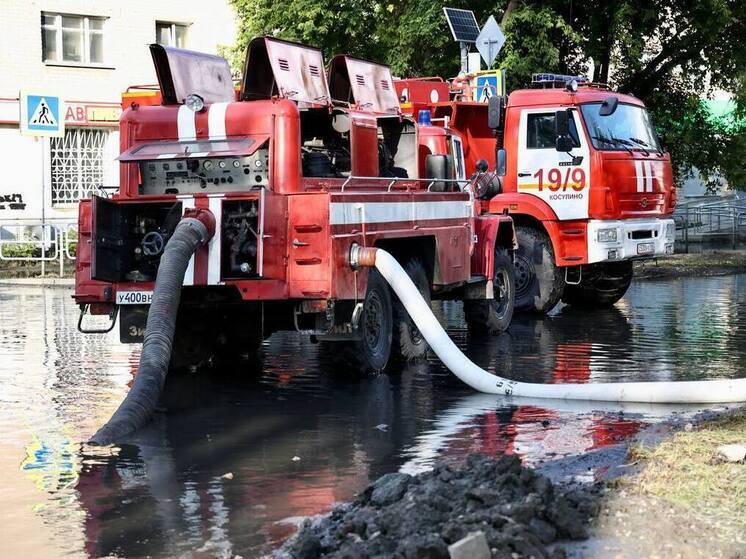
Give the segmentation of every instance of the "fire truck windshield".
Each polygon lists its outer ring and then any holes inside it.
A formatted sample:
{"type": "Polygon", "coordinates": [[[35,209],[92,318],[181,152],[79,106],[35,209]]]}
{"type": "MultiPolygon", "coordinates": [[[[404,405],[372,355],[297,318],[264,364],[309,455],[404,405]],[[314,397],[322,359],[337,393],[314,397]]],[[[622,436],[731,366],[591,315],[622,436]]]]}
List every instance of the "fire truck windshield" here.
{"type": "Polygon", "coordinates": [[[588,103],[581,106],[582,113],[593,145],[597,150],[624,150],[631,151],[635,149],[644,151],[648,149],[660,152],[660,147],[649,115],[645,108],[639,106],[620,103],[617,108],[611,115],[605,116],[600,114],[601,103],[588,103]]]}

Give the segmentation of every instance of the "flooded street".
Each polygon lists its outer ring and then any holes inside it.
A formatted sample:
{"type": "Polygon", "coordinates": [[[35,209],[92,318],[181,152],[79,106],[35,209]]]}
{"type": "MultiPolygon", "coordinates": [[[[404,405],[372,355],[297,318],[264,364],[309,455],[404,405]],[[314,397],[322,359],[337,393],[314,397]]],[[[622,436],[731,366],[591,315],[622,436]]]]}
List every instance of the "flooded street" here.
{"type": "MultiPolygon", "coordinates": [[[[698,412],[694,408],[510,401],[475,393],[455,378],[434,358],[392,374],[361,378],[333,368],[326,350],[293,333],[275,334],[265,344],[263,373],[242,370],[168,378],[161,414],[129,444],[112,450],[81,445],[110,415],[125,396],[139,360],[139,347],[118,344],[118,334],[83,336],[76,331],[78,311],[67,289],[5,288],[0,288],[3,321],[0,325],[0,519],[2,556],[138,556],[252,557],[268,551],[293,532],[299,518],[328,511],[335,502],[349,500],[371,480],[391,471],[418,472],[440,457],[458,464],[468,452],[512,453],[556,479],[589,480],[612,476],[625,459],[624,441],[660,421],[698,412]]],[[[436,304],[436,312],[459,347],[480,366],[513,379],[536,382],[607,382],[621,380],[695,380],[746,376],[746,273],[732,276],[635,282],[626,297],[612,309],[590,313],[564,308],[543,319],[516,317],[508,333],[498,338],[468,338],[459,303],[436,304]]]]}

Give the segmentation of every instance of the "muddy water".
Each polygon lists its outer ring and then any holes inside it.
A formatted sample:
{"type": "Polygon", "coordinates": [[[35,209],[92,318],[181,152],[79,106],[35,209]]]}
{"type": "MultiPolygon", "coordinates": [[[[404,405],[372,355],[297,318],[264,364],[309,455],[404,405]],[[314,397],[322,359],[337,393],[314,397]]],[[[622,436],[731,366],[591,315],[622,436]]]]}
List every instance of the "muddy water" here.
{"type": "MultiPolygon", "coordinates": [[[[395,470],[418,471],[439,457],[458,463],[467,452],[512,453],[554,477],[586,480],[613,475],[624,461],[623,441],[662,421],[697,412],[691,409],[641,406],[619,407],[523,401],[506,402],[471,392],[434,360],[375,378],[356,378],[331,366],[325,351],[294,334],[275,335],[266,343],[263,375],[244,370],[169,379],[159,417],[130,444],[111,450],[93,449],[80,444],[111,414],[126,393],[139,359],[137,347],[119,345],[115,334],[82,337],[76,330],[77,310],[65,289],[1,288],[0,301],[0,556],[254,556],[267,551],[293,531],[298,518],[326,511],[336,502],[349,499],[371,479],[395,470]]],[[[495,339],[469,339],[457,304],[441,304],[436,310],[459,346],[481,366],[517,379],[539,382],[601,382],[617,380],[679,380],[746,376],[746,274],[715,278],[692,278],[634,284],[625,299],[609,311],[589,313],[560,309],[547,319],[516,320],[509,333],[495,339]]]]}

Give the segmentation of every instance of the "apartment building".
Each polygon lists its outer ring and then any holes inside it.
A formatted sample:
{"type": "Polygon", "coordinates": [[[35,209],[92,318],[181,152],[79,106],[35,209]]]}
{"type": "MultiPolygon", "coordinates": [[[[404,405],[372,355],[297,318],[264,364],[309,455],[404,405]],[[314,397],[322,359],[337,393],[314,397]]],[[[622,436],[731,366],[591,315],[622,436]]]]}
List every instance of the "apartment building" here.
{"type": "Polygon", "coordinates": [[[101,186],[117,186],[119,179],[116,158],[119,148],[118,120],[121,113],[120,94],[130,86],[157,82],[147,46],[154,42],[217,54],[220,47],[232,45],[235,39],[235,15],[227,0],[210,1],[184,0],[132,0],[125,2],[110,0],[3,0],[0,16],[0,200],[0,222],[20,220],[75,218],[78,201],[101,186]],[[19,131],[19,92],[26,89],[61,97],[66,103],[64,137],[40,139],[21,135],[19,131]]]}

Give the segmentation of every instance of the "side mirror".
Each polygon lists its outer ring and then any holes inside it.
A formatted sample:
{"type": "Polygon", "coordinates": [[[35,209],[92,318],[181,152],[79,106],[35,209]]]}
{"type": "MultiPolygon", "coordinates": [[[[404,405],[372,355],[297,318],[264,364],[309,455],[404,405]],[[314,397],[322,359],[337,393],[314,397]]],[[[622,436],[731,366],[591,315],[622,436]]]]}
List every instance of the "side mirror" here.
{"type": "Polygon", "coordinates": [[[497,175],[502,177],[506,175],[507,163],[507,154],[506,149],[502,148],[497,151],[496,164],[496,171],[497,175]]]}
{"type": "Polygon", "coordinates": [[[602,103],[599,109],[599,116],[609,116],[615,112],[617,108],[619,103],[619,99],[615,96],[611,96],[606,98],[602,103]]]}
{"type": "Polygon", "coordinates": [[[502,116],[502,104],[503,100],[502,96],[496,96],[496,95],[489,98],[488,103],[488,128],[495,130],[500,128],[502,116]]]}
{"type": "Polygon", "coordinates": [[[555,112],[555,128],[556,140],[555,147],[558,152],[570,152],[574,147],[572,139],[570,135],[570,127],[569,123],[570,115],[570,110],[561,110],[555,112]]]}
{"type": "MultiPolygon", "coordinates": [[[[453,159],[451,155],[429,154],[425,158],[426,176],[429,179],[444,179],[448,180],[453,178],[453,159]]],[[[436,192],[443,192],[448,190],[450,183],[441,180],[437,180],[433,182],[430,190],[436,192]]]]}
{"type": "Polygon", "coordinates": [[[558,136],[556,139],[556,151],[560,152],[564,152],[568,153],[572,151],[574,144],[572,138],[568,135],[563,136],[558,136]]]}
{"type": "Polygon", "coordinates": [[[557,137],[569,136],[569,114],[567,110],[561,110],[555,112],[555,132],[557,137]]]}

